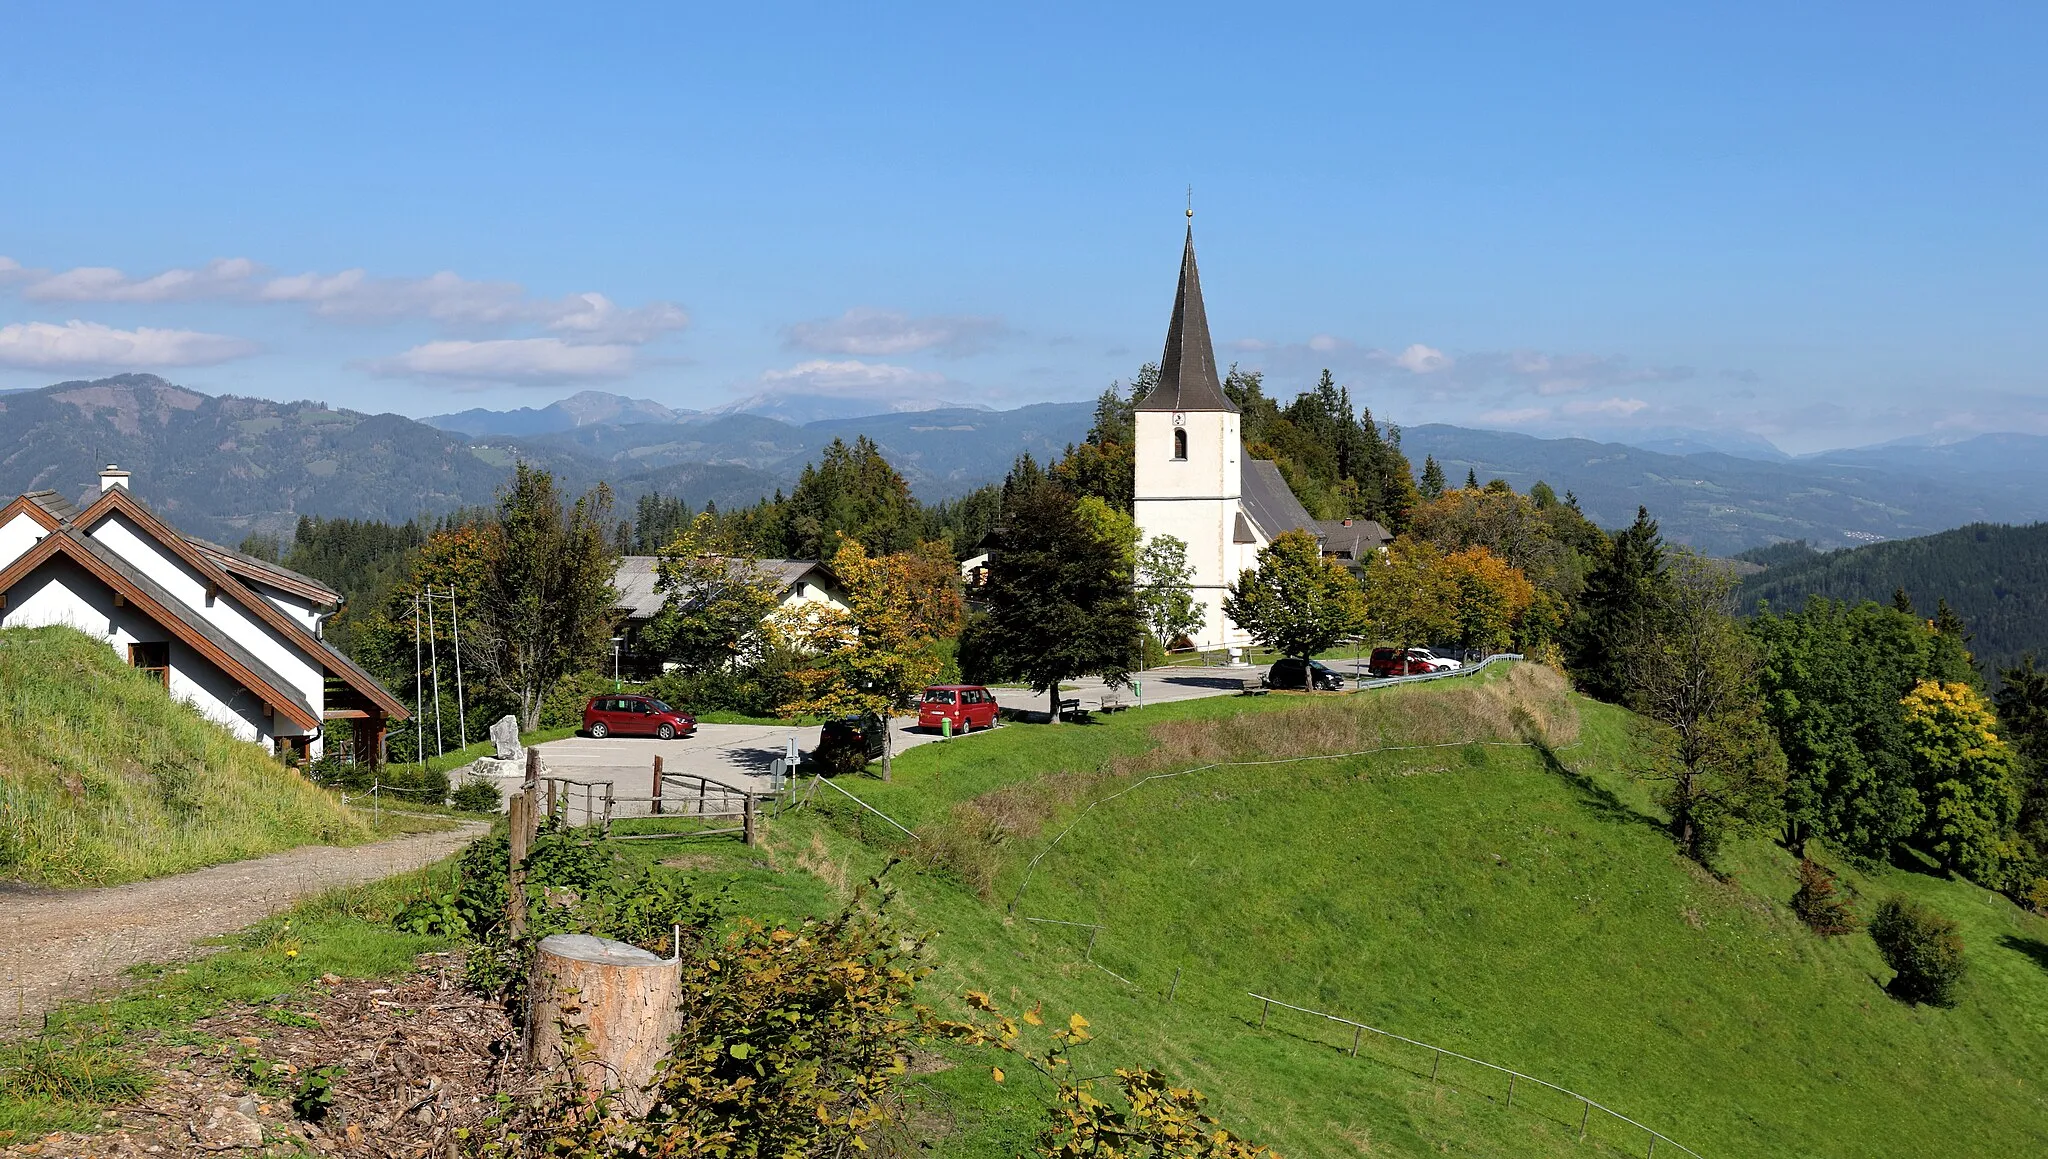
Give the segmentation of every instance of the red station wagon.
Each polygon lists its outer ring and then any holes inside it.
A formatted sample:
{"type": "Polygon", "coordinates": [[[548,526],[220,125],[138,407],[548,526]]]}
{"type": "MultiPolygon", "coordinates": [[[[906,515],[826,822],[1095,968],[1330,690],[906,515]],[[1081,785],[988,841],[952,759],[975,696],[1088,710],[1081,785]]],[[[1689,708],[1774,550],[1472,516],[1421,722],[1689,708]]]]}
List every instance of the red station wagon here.
{"type": "Polygon", "coordinates": [[[583,729],[590,737],[599,738],[615,735],[644,735],[666,740],[693,735],[697,724],[693,716],[650,696],[631,694],[610,694],[591,697],[583,711],[583,729]]]}
{"type": "Polygon", "coordinates": [[[998,705],[987,687],[975,685],[931,686],[924,691],[919,709],[918,723],[920,727],[937,731],[942,729],[944,722],[950,720],[956,734],[994,727],[998,713],[998,705]]]}

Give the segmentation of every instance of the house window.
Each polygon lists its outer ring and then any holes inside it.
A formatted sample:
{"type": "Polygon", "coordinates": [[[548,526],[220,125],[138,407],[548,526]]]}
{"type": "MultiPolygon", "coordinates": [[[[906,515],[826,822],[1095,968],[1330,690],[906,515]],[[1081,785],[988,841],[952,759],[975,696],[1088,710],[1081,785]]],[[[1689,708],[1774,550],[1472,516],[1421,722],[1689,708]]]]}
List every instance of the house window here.
{"type": "Polygon", "coordinates": [[[129,661],[132,666],[150,674],[167,688],[169,664],[169,642],[152,642],[148,643],[130,643],[129,648],[129,661]]]}
{"type": "Polygon", "coordinates": [[[1188,441],[1186,429],[1174,429],[1173,434],[1173,458],[1177,461],[1185,461],[1188,457],[1188,441]]]}

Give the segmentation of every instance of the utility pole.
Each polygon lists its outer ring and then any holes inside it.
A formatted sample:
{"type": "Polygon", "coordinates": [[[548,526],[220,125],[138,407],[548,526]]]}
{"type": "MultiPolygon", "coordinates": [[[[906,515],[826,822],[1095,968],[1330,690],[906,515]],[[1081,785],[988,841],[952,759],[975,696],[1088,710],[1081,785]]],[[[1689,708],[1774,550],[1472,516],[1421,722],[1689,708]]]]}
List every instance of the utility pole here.
{"type": "Polygon", "coordinates": [[[456,605],[456,586],[451,582],[449,596],[451,611],[451,624],[454,636],[455,670],[458,695],[458,707],[459,737],[463,748],[467,748],[466,731],[466,706],[464,696],[459,633],[459,617],[456,605]]]}
{"type": "Polygon", "coordinates": [[[423,676],[419,614],[420,601],[417,593],[414,598],[415,656],[416,687],[415,710],[414,716],[416,725],[416,755],[420,763],[423,777],[426,769],[423,736],[423,676]]]}
{"type": "Polygon", "coordinates": [[[437,756],[446,754],[442,729],[441,701],[438,670],[437,644],[435,638],[435,618],[431,609],[434,598],[432,587],[428,586],[424,595],[427,619],[430,664],[432,668],[432,684],[436,693],[436,709],[434,714],[436,725],[437,756]]]}

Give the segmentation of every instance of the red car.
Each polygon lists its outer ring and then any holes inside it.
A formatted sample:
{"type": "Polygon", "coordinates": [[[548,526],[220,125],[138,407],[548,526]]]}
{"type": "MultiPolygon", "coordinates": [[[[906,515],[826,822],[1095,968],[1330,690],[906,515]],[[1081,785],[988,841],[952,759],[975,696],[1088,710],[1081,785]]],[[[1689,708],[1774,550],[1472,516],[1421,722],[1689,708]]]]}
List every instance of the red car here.
{"type": "Polygon", "coordinates": [[[591,737],[599,739],[614,735],[644,735],[666,740],[693,735],[696,727],[695,718],[651,696],[631,694],[612,694],[591,697],[583,711],[583,730],[591,737]]]}
{"type": "Polygon", "coordinates": [[[924,691],[919,708],[918,722],[920,727],[937,731],[942,729],[945,721],[950,720],[956,734],[994,727],[998,713],[998,705],[987,688],[979,685],[931,686],[924,691]]]}
{"type": "Polygon", "coordinates": [[[1401,649],[1389,647],[1380,647],[1373,650],[1367,663],[1368,676],[1378,678],[1423,674],[1438,670],[1436,665],[1415,650],[1404,653],[1401,649]]]}

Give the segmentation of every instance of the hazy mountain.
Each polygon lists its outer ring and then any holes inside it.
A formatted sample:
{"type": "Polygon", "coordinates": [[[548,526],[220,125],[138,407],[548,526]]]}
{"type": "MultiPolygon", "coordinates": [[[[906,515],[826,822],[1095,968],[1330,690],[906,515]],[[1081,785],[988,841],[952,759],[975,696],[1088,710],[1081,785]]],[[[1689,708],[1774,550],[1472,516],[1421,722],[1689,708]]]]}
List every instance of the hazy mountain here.
{"type": "Polygon", "coordinates": [[[1814,595],[1855,603],[1866,599],[1889,604],[1896,589],[1905,588],[1920,614],[1932,616],[1938,599],[1945,599],[1964,620],[1973,637],[1969,646],[1987,676],[2017,663],[2024,653],[2048,660],[2048,524],[2013,526],[1978,524],[1917,538],[1828,553],[1801,552],[1789,549],[1750,555],[1773,565],[1743,581],[1738,596],[1745,611],[1753,611],[1763,602],[1782,612],[1798,611],[1814,595]]]}
{"type": "Polygon", "coordinates": [[[1546,440],[1512,433],[1479,431],[1434,424],[1405,428],[1403,446],[1415,464],[1432,454],[1455,485],[1472,469],[1481,482],[1500,476],[1521,491],[1541,478],[1560,492],[1574,491],[1587,515],[1602,526],[1626,525],[1639,505],[1648,506],[1669,538],[1717,555],[1776,541],[1803,539],[1823,549],[1918,536],[1974,522],[2026,522],[2048,517],[2048,489],[1999,486],[1960,472],[1941,475],[1879,463],[1844,461],[1833,456],[1771,463],[1714,452],[1678,456],[1618,444],[1576,439],[1546,440]]]}
{"type": "Polygon", "coordinates": [[[956,402],[919,396],[905,396],[893,399],[857,398],[840,395],[781,392],[768,392],[751,396],[714,409],[714,413],[760,415],[799,425],[815,422],[863,418],[880,413],[913,412],[960,408],[987,409],[965,400],[956,402]]]}
{"type": "Polygon", "coordinates": [[[694,412],[674,410],[656,402],[597,391],[585,391],[541,408],[523,407],[504,412],[478,408],[450,414],[430,416],[420,421],[438,429],[473,436],[531,436],[604,423],[620,424],[670,422],[694,412]]]}
{"type": "Polygon", "coordinates": [[[1741,431],[1723,431],[1687,428],[1644,428],[1624,433],[1615,432],[1603,438],[1596,436],[1595,441],[1613,441],[1663,454],[1682,455],[1717,452],[1739,457],[1778,462],[1794,458],[1763,436],[1741,431]]]}

